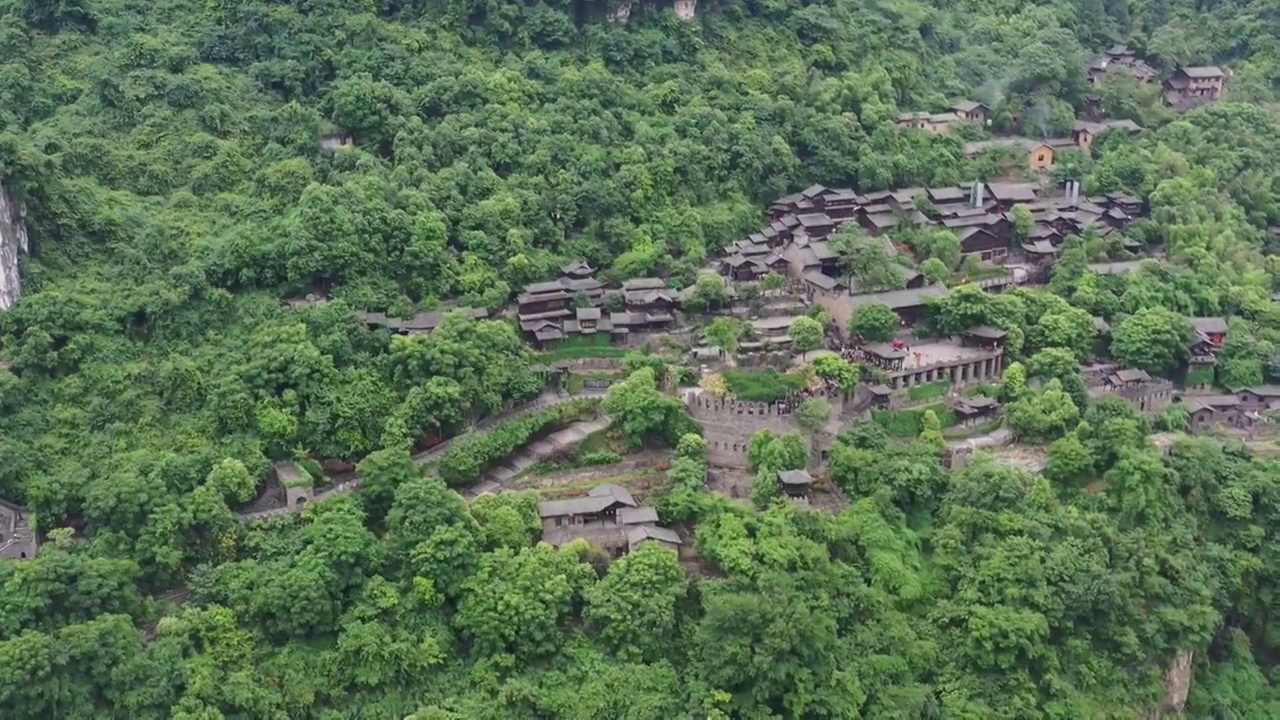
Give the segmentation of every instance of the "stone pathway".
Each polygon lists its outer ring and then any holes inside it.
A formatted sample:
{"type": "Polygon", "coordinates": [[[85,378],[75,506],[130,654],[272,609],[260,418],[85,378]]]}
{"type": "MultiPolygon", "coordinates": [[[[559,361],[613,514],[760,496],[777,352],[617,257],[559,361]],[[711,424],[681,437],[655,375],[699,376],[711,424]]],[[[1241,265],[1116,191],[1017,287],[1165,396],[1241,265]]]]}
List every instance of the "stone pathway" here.
{"type": "MultiPolygon", "coordinates": [[[[531,402],[498,415],[487,418],[473,425],[455,437],[486,429],[507,421],[517,416],[581,399],[603,398],[605,390],[591,390],[573,394],[545,393],[531,402]]],[[[572,443],[579,442],[588,435],[606,427],[609,421],[604,417],[588,422],[578,422],[548,437],[543,443],[550,441],[572,443]]],[[[353,473],[333,486],[316,494],[312,502],[350,493],[359,489],[363,479],[353,473]]],[[[284,506],[237,514],[239,518],[246,521],[262,519],[299,512],[305,505],[292,507],[284,506]]],[[[443,455],[452,444],[452,438],[429,449],[412,455],[416,465],[423,465],[443,455]]],[[[506,464],[519,463],[519,458],[539,443],[533,443],[506,464]]],[[[511,474],[511,477],[538,460],[532,459],[518,466],[511,474]]],[[[477,488],[487,485],[491,480],[487,477],[477,488]]]]}

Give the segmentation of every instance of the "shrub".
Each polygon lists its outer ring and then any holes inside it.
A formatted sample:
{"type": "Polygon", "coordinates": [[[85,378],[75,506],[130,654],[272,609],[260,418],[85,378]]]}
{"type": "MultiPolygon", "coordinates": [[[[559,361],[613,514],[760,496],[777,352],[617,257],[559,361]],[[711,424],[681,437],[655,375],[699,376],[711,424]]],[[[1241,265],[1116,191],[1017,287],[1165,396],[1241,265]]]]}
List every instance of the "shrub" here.
{"type": "Polygon", "coordinates": [[[803,388],[806,382],[806,376],[800,373],[780,373],[771,367],[760,370],[730,369],[723,372],[723,378],[730,392],[739,399],[757,402],[772,402],[780,399],[803,388]]]}
{"type": "Polygon", "coordinates": [[[453,445],[439,460],[438,471],[441,478],[452,487],[478,480],[489,467],[505,458],[528,442],[536,434],[579,415],[598,404],[598,400],[585,398],[544,410],[520,416],[485,433],[472,433],[459,437],[453,445]]]}

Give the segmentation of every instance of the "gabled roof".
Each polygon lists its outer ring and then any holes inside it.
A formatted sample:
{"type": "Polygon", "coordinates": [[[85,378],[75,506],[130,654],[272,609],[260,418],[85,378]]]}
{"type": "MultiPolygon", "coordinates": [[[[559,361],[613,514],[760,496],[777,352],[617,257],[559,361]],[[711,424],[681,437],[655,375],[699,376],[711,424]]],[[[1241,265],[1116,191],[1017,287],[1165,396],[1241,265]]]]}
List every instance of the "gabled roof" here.
{"type": "Polygon", "coordinates": [[[886,305],[894,310],[920,306],[929,298],[939,298],[949,296],[949,290],[946,286],[936,285],[915,289],[895,290],[891,291],[850,296],[847,300],[852,307],[877,303],[886,305]]]}
{"type": "Polygon", "coordinates": [[[616,504],[632,508],[638,506],[629,492],[623,487],[612,484],[604,484],[591,489],[586,497],[549,501],[538,503],[539,513],[541,518],[598,513],[616,504]]]}
{"type": "Polygon", "coordinates": [[[1001,329],[988,326],[976,326],[964,331],[964,334],[987,339],[1000,339],[1006,336],[1007,332],[1001,329]]]}
{"type": "Polygon", "coordinates": [[[1224,73],[1220,67],[1214,66],[1193,66],[1189,67],[1184,67],[1179,69],[1180,72],[1191,78],[1206,78],[1223,77],[1224,73]]]}
{"type": "Polygon", "coordinates": [[[1150,375],[1145,371],[1138,369],[1121,369],[1112,374],[1116,381],[1123,383],[1136,382],[1145,382],[1151,379],[1150,375]]]}
{"type": "Polygon", "coordinates": [[[1226,333],[1228,330],[1228,324],[1226,319],[1222,317],[1194,317],[1188,319],[1193,328],[1199,332],[1214,334],[1226,333]]]}
{"type": "Polygon", "coordinates": [[[628,507],[619,509],[617,515],[617,520],[620,524],[627,525],[635,525],[658,522],[658,518],[655,508],[648,506],[643,506],[639,507],[628,507]]]}
{"type": "Polygon", "coordinates": [[[813,481],[811,476],[806,470],[789,470],[777,472],[777,476],[778,480],[781,484],[795,486],[807,486],[811,485],[813,481]]]}
{"type": "Polygon", "coordinates": [[[970,112],[978,108],[985,108],[986,106],[982,103],[966,99],[955,102],[950,106],[952,110],[963,112],[970,112]]]}
{"type": "Polygon", "coordinates": [[[626,533],[628,545],[633,548],[637,545],[647,540],[653,540],[678,545],[682,544],[680,537],[674,530],[651,525],[643,525],[629,528],[626,533]]]}
{"type": "MultiPolygon", "coordinates": [[[[1002,202],[1029,202],[1038,199],[1039,195],[1037,187],[1029,183],[1006,183],[992,182],[987,184],[990,196],[995,199],[1002,202]]],[[[1031,141],[1035,144],[1042,144],[1037,141],[1031,141]]]]}
{"type": "Polygon", "coordinates": [[[560,268],[561,272],[566,275],[588,275],[594,272],[594,269],[584,261],[578,260],[565,265],[560,268]]]}
{"type": "Polygon", "coordinates": [[[655,289],[666,289],[666,283],[663,279],[657,278],[638,278],[624,281],[622,285],[623,290],[629,291],[655,289]]]}
{"type": "Polygon", "coordinates": [[[808,283],[824,290],[835,290],[839,281],[817,270],[804,273],[803,279],[808,283]]]}

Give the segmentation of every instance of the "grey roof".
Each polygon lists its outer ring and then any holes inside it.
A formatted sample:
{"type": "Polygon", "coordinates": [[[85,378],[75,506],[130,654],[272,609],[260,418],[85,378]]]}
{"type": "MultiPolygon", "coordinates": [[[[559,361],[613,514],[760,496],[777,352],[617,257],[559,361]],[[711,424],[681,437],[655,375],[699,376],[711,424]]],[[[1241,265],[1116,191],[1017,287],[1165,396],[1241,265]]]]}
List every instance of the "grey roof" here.
{"type": "Polygon", "coordinates": [[[589,275],[595,271],[586,261],[578,260],[561,267],[560,269],[562,273],[568,275],[578,274],[589,275]]]}
{"type": "Polygon", "coordinates": [[[587,308],[576,308],[576,316],[579,321],[590,321],[594,320],[597,321],[601,319],[602,315],[600,308],[591,307],[587,308]]]}
{"type": "Polygon", "coordinates": [[[1226,333],[1228,330],[1228,324],[1226,319],[1222,317],[1194,317],[1188,319],[1193,328],[1197,331],[1205,333],[1226,333]]]}
{"type": "Polygon", "coordinates": [[[559,280],[527,284],[524,288],[524,293],[533,295],[561,291],[566,290],[566,285],[559,280]]]}
{"type": "Polygon", "coordinates": [[[819,184],[815,184],[803,190],[799,194],[805,198],[812,198],[822,194],[827,188],[819,184]]]}
{"type": "Polygon", "coordinates": [[[950,106],[954,110],[968,112],[981,107],[985,107],[982,103],[966,99],[955,102],[950,106]]]}
{"type": "Polygon", "coordinates": [[[544,518],[597,513],[617,504],[633,508],[637,506],[630,493],[623,487],[612,484],[604,484],[591,489],[586,497],[541,502],[538,506],[540,517],[544,518]]]}
{"type": "Polygon", "coordinates": [[[785,485],[807,486],[812,484],[813,481],[811,475],[805,470],[788,470],[778,472],[777,477],[779,482],[785,485]]]}
{"type": "Polygon", "coordinates": [[[1235,407],[1240,403],[1239,399],[1233,395],[1197,395],[1193,396],[1184,396],[1183,403],[1189,411],[1193,412],[1198,409],[1207,408],[1215,409],[1235,407]]]}
{"type": "Polygon", "coordinates": [[[1055,254],[1059,251],[1052,243],[1046,240],[1037,240],[1030,243],[1026,243],[1022,244],[1022,248],[1030,253],[1046,255],[1051,254],[1055,254]]]}
{"type": "MultiPolygon", "coordinates": [[[[999,201],[1021,202],[1034,201],[1039,197],[1036,186],[1028,183],[1003,183],[993,182],[987,184],[990,196],[999,201]]],[[[1040,141],[1032,141],[1034,146],[1040,141]]]]}
{"type": "Polygon", "coordinates": [[[1193,66],[1180,68],[1180,71],[1188,77],[1197,78],[1204,78],[1223,77],[1224,73],[1221,68],[1214,66],[1193,66]]]}
{"type": "Polygon", "coordinates": [[[620,524],[627,525],[636,525],[650,523],[657,523],[658,517],[655,508],[648,506],[642,506],[633,508],[629,507],[620,509],[617,514],[617,519],[620,524]]]}
{"type": "Polygon", "coordinates": [[[808,283],[825,290],[834,290],[837,285],[837,280],[819,271],[809,271],[804,274],[804,280],[808,283]]]}
{"type": "Polygon", "coordinates": [[[959,200],[965,200],[968,196],[968,191],[958,187],[946,187],[942,188],[931,188],[927,190],[927,194],[930,199],[935,202],[943,202],[959,200]]]}
{"type": "Polygon", "coordinates": [[[809,246],[818,260],[829,260],[837,258],[837,254],[831,247],[829,241],[813,242],[809,246]]]}
{"type": "Polygon", "coordinates": [[[965,334],[971,335],[977,337],[992,339],[999,339],[1005,337],[1008,333],[1004,330],[988,326],[976,326],[965,331],[965,334]]]}
{"type": "Polygon", "coordinates": [[[1263,397],[1280,397],[1280,385],[1260,385],[1247,388],[1248,391],[1263,397]]]}
{"type": "Polygon", "coordinates": [[[793,322],[797,319],[797,316],[771,316],[750,321],[753,328],[757,330],[773,330],[789,328],[793,322]]]}
{"type": "Polygon", "coordinates": [[[632,548],[647,540],[653,540],[678,545],[682,544],[680,537],[674,530],[650,525],[642,525],[628,529],[626,534],[628,545],[632,548]]]}
{"type": "Polygon", "coordinates": [[[1093,316],[1093,320],[1096,332],[1105,334],[1111,332],[1111,326],[1103,317],[1097,316],[1093,316]]]}
{"type": "Polygon", "coordinates": [[[874,384],[867,387],[869,391],[876,395],[888,395],[892,394],[892,389],[883,384],[874,384]]]}
{"type": "Polygon", "coordinates": [[[926,298],[941,298],[949,295],[949,289],[945,286],[936,285],[915,289],[907,289],[851,296],[847,298],[853,307],[877,303],[884,304],[895,310],[923,305],[926,298]]]}
{"type": "Polygon", "coordinates": [[[1117,381],[1124,383],[1133,382],[1145,382],[1151,379],[1149,374],[1142,370],[1138,369],[1125,369],[1116,371],[1113,375],[1117,381]]]}
{"type": "Polygon", "coordinates": [[[834,224],[834,221],[824,213],[811,213],[802,215],[798,218],[800,225],[807,228],[810,227],[830,225],[834,224]]]}

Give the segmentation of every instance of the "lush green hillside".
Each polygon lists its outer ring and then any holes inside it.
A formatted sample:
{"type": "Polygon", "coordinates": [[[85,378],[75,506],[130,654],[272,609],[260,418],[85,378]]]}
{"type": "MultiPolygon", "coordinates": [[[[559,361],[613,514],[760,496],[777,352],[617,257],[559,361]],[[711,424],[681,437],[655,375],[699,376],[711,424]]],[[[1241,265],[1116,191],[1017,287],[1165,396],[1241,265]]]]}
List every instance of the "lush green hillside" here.
{"type": "MultiPolygon", "coordinates": [[[[1075,248],[1048,289],[1095,316],[1129,319],[1134,356],[1143,355],[1146,308],[1235,318],[1220,380],[1231,387],[1262,382],[1280,332],[1273,226],[1280,225],[1280,13],[1273,2],[1098,1],[1041,5],[993,0],[702,4],[694,22],[638,4],[627,27],[603,25],[604,4],[318,0],[10,0],[0,16],[0,180],[27,208],[34,253],[23,261],[24,295],[0,325],[0,495],[30,506],[50,538],[36,561],[0,563],[0,716],[16,718],[338,718],[719,717],[1131,717],[1159,704],[1162,672],[1177,651],[1195,652],[1194,717],[1280,717],[1273,687],[1280,466],[1201,440],[1178,446],[1167,466],[1141,438],[1147,422],[1106,403],[1080,413],[1087,424],[1062,435],[1043,478],[983,463],[956,474],[941,469],[929,441],[891,449],[870,429],[843,439],[831,475],[854,500],[843,514],[748,510],[702,492],[698,443],[683,442],[662,519],[694,526],[706,576],[692,576],[664,552],[639,552],[610,566],[576,549],[533,548],[537,514],[526,497],[472,507],[408,463],[409,448],[539,392],[529,350],[506,322],[452,319],[431,338],[395,338],[357,324],[351,309],[404,310],[455,300],[494,308],[568,259],[584,258],[624,278],[656,273],[687,278],[725,243],[759,226],[764,202],[814,182],[869,189],[958,182],[991,169],[964,159],[959,138],[893,130],[893,115],[972,96],[992,103],[999,129],[1064,132],[1085,98],[1088,53],[1127,40],[1163,66],[1218,62],[1233,69],[1229,101],[1174,119],[1144,90],[1119,83],[1103,91],[1106,107],[1158,128],[1134,141],[1110,137],[1062,172],[1083,177],[1088,192],[1128,189],[1151,202],[1143,240],[1166,245],[1171,266],[1102,279],[1081,267],[1102,245],[1075,248]],[[227,508],[251,496],[272,461],[293,456],[358,461],[370,455],[360,496],[321,503],[300,518],[244,525],[227,508]],[[313,291],[333,296],[335,304],[289,311],[278,301],[313,291]],[[319,139],[341,127],[355,134],[355,147],[322,153],[319,139]],[[176,587],[191,591],[181,610],[159,600],[176,587]]],[[[1033,291],[965,312],[1000,326],[1034,328],[1058,301],[1033,291]]],[[[1030,336],[1028,355],[1058,349],[1052,335],[1030,336]]]]}

